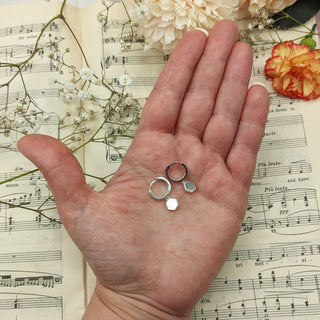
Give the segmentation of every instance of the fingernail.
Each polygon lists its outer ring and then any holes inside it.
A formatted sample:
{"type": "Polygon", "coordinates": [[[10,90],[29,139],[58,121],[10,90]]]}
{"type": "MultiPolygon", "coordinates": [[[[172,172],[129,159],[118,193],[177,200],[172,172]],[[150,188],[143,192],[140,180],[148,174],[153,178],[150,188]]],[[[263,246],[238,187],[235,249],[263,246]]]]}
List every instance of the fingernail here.
{"type": "Polygon", "coordinates": [[[250,87],[255,85],[259,85],[265,88],[266,88],[265,84],[264,84],[260,82],[253,82],[250,87]]]}
{"type": "Polygon", "coordinates": [[[195,30],[197,30],[202,31],[208,38],[209,32],[208,31],[202,28],[195,28],[195,30]]]}

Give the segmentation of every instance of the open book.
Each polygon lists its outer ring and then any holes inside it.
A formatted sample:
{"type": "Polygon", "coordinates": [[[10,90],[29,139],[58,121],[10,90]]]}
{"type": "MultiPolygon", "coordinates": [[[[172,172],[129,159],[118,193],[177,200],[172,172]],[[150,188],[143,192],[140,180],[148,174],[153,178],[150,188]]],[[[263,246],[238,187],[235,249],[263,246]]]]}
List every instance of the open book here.
{"type": "MultiPolygon", "coordinates": [[[[265,61],[270,55],[272,47],[256,46],[252,81],[264,82],[270,91],[271,103],[269,116],[250,192],[247,212],[236,244],[218,277],[194,309],[191,319],[318,319],[320,314],[320,227],[319,197],[320,155],[318,148],[320,101],[304,102],[283,97],[273,90],[263,71],[265,61]]],[[[1,179],[0,190],[0,319],[13,320],[40,320],[80,319],[91,295],[94,285],[94,278],[78,250],[71,241],[60,223],[50,191],[42,177],[29,162],[16,151],[15,144],[22,134],[20,130],[10,130],[0,127],[0,173],[1,179]]],[[[37,132],[51,135],[61,139],[75,149],[86,141],[99,124],[99,113],[94,111],[97,122],[93,123],[91,131],[79,140],[68,140],[68,130],[74,134],[74,121],[68,122],[66,115],[73,104],[67,103],[61,85],[72,77],[72,73],[59,74],[62,66],[48,58],[46,50],[38,50],[36,56],[25,64],[19,72],[9,64],[18,63],[28,58],[33,50],[39,34],[46,24],[61,11],[61,2],[29,1],[0,6],[0,66],[1,84],[9,83],[15,74],[15,80],[0,88],[1,112],[10,112],[26,102],[30,107],[28,119],[38,125],[37,132]]],[[[131,79],[125,90],[136,107],[142,106],[168,57],[154,50],[144,52],[143,39],[130,27],[122,29],[122,21],[128,18],[122,3],[113,4],[108,23],[98,22],[97,16],[103,8],[101,1],[95,0],[82,7],[67,4],[64,9],[65,17],[86,55],[84,59],[70,30],[66,25],[55,20],[47,26],[43,37],[44,41],[53,41],[60,48],[53,53],[65,53],[65,64],[85,68],[87,60],[92,70],[112,87],[121,92],[120,76],[125,75],[131,79]]],[[[134,134],[134,127],[116,139],[109,139],[119,127],[105,126],[95,137],[97,143],[89,143],[75,153],[87,174],[87,182],[99,190],[105,185],[95,177],[107,177],[116,170],[134,134]]],[[[134,124],[135,115],[125,108],[118,113],[129,118],[127,123],[134,124]]],[[[96,88],[95,97],[104,97],[103,88],[96,88]]],[[[292,40],[291,32],[286,32],[282,36],[292,40]]]]}

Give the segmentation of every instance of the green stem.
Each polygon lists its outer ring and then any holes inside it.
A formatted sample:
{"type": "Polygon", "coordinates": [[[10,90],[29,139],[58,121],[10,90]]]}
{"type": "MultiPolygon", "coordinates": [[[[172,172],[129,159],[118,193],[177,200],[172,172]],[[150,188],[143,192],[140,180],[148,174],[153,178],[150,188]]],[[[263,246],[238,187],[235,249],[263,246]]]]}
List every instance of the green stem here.
{"type": "Polygon", "coordinates": [[[33,170],[32,170],[28,172],[26,172],[24,173],[13,177],[0,182],[0,185],[10,182],[25,176],[33,173],[39,171],[39,169],[35,169],[33,170]]]}
{"type": "Polygon", "coordinates": [[[61,224],[62,224],[62,222],[53,218],[51,218],[43,213],[41,210],[35,209],[28,207],[24,207],[20,205],[17,205],[3,201],[0,201],[0,204],[6,205],[12,207],[24,209],[34,212],[35,212],[48,219],[49,221],[54,222],[61,224]]]}
{"type": "Polygon", "coordinates": [[[87,67],[89,67],[89,64],[85,54],[81,45],[75,34],[70,26],[66,20],[64,16],[59,17],[61,18],[61,19],[65,24],[68,29],[72,35],[77,44],[78,47],[81,52],[82,55],[87,67]]]}

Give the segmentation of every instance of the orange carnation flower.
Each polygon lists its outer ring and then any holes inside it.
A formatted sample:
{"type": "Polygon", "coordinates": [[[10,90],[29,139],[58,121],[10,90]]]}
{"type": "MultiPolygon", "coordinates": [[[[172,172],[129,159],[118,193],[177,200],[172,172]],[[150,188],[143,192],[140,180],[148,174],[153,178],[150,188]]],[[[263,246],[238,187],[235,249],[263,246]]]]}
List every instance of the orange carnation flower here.
{"type": "Polygon", "coordinates": [[[277,91],[286,96],[293,98],[299,98],[307,100],[315,99],[320,96],[320,49],[311,51],[308,45],[300,44],[296,44],[292,41],[287,41],[274,46],[272,53],[272,57],[267,60],[265,67],[265,73],[269,78],[273,79],[273,86],[277,91]]]}

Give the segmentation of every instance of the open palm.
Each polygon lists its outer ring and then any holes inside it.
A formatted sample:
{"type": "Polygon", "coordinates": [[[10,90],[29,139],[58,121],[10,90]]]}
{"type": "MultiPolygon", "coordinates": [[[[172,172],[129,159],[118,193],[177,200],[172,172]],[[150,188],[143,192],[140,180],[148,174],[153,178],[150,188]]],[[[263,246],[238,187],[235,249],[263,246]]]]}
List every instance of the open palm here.
{"type": "Polygon", "coordinates": [[[251,70],[252,54],[249,46],[243,43],[236,43],[237,33],[236,25],[229,21],[222,21],[214,27],[208,38],[200,31],[189,32],[179,43],[165,67],[147,101],[137,134],[119,169],[105,189],[99,193],[92,190],[85,182],[80,166],[69,150],[54,138],[38,135],[25,136],[19,143],[19,149],[40,168],[47,180],[55,197],[60,215],[65,227],[84,255],[97,277],[97,293],[103,301],[105,292],[110,291],[154,306],[174,315],[187,315],[192,309],[219,271],[236,238],[246,209],[248,192],[255,164],[257,152],[263,135],[268,107],[268,94],[262,86],[248,87],[251,70]],[[164,201],[153,200],[148,193],[149,185],[156,177],[165,176],[166,166],[175,161],[182,161],[188,168],[188,179],[196,184],[197,190],[191,194],[185,191],[181,182],[172,182],[171,196],[178,199],[180,205],[176,211],[168,211],[164,201]]]}

